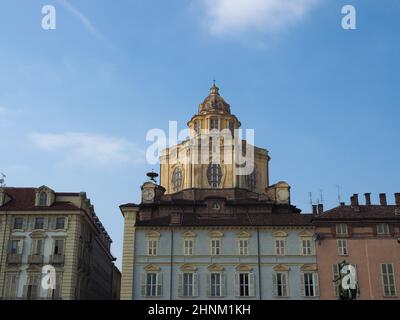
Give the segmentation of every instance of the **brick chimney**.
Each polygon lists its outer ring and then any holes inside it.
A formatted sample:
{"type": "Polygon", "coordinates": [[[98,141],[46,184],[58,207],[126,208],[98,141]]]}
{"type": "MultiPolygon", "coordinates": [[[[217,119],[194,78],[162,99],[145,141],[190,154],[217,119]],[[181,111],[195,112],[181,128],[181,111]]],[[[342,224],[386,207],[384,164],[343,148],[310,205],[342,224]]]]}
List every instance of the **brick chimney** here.
{"type": "Polygon", "coordinates": [[[324,204],[318,204],[318,214],[322,214],[324,212],[323,205],[324,204]]]}
{"type": "Polygon", "coordinates": [[[379,193],[380,205],[383,206],[387,206],[387,202],[386,195],[385,193],[381,193],[380,195],[379,193]]]}
{"type": "Polygon", "coordinates": [[[317,215],[318,213],[317,205],[312,205],[312,210],[314,215],[317,215]]]}
{"type": "Polygon", "coordinates": [[[395,198],[395,202],[396,206],[400,207],[400,193],[396,193],[394,194],[395,198]]]}
{"type": "Polygon", "coordinates": [[[371,193],[366,193],[364,194],[365,198],[365,204],[367,205],[371,205],[371,193]]]}
{"type": "Polygon", "coordinates": [[[358,195],[359,194],[355,194],[350,198],[351,202],[351,206],[353,206],[354,207],[359,206],[358,195]]]}

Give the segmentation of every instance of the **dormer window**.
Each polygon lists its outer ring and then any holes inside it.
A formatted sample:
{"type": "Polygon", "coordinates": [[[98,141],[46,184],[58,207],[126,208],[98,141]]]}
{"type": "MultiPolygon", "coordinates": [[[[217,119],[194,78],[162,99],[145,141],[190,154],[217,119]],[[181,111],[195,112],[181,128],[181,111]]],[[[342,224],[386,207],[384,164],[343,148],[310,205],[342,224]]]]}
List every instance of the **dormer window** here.
{"type": "Polygon", "coordinates": [[[45,192],[41,192],[39,196],[39,206],[47,206],[47,193],[45,192]]]}

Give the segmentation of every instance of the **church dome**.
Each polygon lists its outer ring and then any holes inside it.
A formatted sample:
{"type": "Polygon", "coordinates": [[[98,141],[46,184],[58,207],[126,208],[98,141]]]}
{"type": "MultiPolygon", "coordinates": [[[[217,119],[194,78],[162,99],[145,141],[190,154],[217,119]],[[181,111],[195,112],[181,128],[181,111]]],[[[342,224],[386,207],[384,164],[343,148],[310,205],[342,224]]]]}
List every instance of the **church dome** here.
{"type": "Polygon", "coordinates": [[[209,95],[199,106],[199,114],[202,114],[212,112],[220,112],[230,114],[230,105],[220,96],[219,92],[219,88],[214,83],[210,90],[210,94],[209,95]]]}

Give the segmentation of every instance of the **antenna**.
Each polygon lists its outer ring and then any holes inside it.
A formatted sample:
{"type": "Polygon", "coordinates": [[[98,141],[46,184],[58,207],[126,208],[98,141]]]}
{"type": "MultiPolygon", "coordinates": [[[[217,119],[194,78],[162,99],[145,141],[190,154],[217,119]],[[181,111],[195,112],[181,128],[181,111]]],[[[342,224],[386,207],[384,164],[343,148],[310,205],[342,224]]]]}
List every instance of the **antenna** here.
{"type": "Polygon", "coordinates": [[[338,194],[338,202],[340,205],[341,202],[341,198],[340,185],[336,185],[338,194]]]}
{"type": "Polygon", "coordinates": [[[322,189],[318,190],[320,191],[320,202],[322,205],[324,201],[323,196],[323,190],[322,189]]]}
{"type": "Polygon", "coordinates": [[[313,205],[312,195],[312,192],[309,192],[310,203],[311,209],[313,205]]]}
{"type": "Polygon", "coordinates": [[[6,186],[5,181],[6,175],[0,172],[0,177],[1,175],[0,182],[0,187],[4,187],[6,186]]]}

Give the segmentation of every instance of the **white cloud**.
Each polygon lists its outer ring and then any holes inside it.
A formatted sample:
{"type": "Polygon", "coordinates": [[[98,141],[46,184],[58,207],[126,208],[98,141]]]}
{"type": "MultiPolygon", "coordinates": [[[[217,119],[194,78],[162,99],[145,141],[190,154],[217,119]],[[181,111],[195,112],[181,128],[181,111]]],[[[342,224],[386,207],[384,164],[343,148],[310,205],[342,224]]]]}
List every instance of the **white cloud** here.
{"type": "Polygon", "coordinates": [[[140,149],[126,139],[83,133],[76,133],[69,132],[60,134],[46,133],[33,133],[29,135],[29,139],[34,146],[45,151],[55,153],[70,163],[90,166],[94,165],[103,166],[118,164],[140,163],[144,161],[144,151],[140,149]]]}
{"type": "Polygon", "coordinates": [[[285,28],[301,20],[309,10],[313,8],[321,0],[194,0],[200,2],[205,10],[204,24],[210,33],[214,35],[219,35],[234,34],[251,31],[264,32],[274,32],[285,28]]]}
{"type": "Polygon", "coordinates": [[[86,15],[85,16],[82,12],[72,5],[71,5],[69,1],[65,0],[58,0],[59,3],[63,6],[74,16],[79,20],[84,27],[93,37],[102,42],[111,49],[115,51],[115,48],[111,42],[96,28],[86,15]]]}
{"type": "Polygon", "coordinates": [[[0,107],[0,114],[2,114],[6,113],[6,108],[1,106],[0,107]]]}

